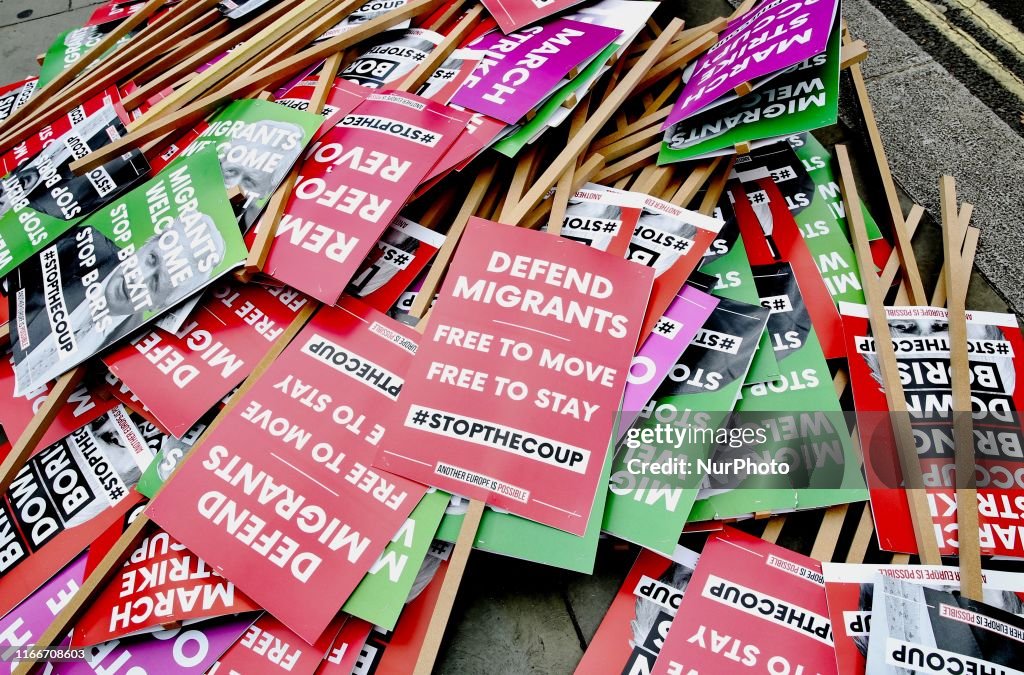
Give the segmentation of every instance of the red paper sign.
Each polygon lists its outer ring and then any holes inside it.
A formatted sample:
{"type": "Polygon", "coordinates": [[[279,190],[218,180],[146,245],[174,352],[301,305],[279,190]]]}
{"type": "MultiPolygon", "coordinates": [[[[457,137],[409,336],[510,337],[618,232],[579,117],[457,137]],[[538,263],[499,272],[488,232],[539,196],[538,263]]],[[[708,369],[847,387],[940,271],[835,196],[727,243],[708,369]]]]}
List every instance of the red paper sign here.
{"type": "Polygon", "coordinates": [[[138,334],[127,344],[103,359],[112,372],[137,396],[163,427],[180,438],[214,405],[249,374],[307,301],[304,296],[288,288],[271,288],[256,284],[225,284],[210,292],[175,334],[157,328],[138,334]]]}
{"type": "Polygon", "coordinates": [[[72,646],[92,645],[136,633],[158,628],[176,621],[203,619],[259,609],[252,601],[236,591],[232,583],[224,579],[197,557],[165,532],[154,531],[143,539],[129,557],[119,573],[115,575],[76,624],[72,646]]]}
{"type": "MultiPolygon", "coordinates": [[[[94,393],[84,384],[80,384],[69,397],[66,404],[60,408],[54,420],[50,423],[37,447],[37,451],[49,446],[109,411],[117,405],[117,401],[111,398],[105,400],[94,393]]],[[[15,441],[24,433],[35,414],[44,403],[52,387],[50,383],[26,396],[14,397],[14,374],[10,357],[0,358],[0,393],[5,398],[0,410],[0,424],[9,438],[15,441]]]]}
{"type": "Polygon", "coordinates": [[[265,268],[266,273],[328,304],[335,304],[364,257],[419,184],[464,128],[468,116],[413,95],[397,92],[374,93],[309,148],[301,167],[299,176],[278,227],[265,268]]]}
{"type": "MultiPolygon", "coordinates": [[[[1014,315],[970,311],[966,313],[969,356],[970,393],[975,454],[979,543],[982,554],[1024,557],[1024,479],[1020,466],[1024,433],[1019,412],[1024,408],[1024,341],[1014,315]]],[[[886,307],[886,313],[908,412],[906,422],[911,425],[934,537],[941,555],[956,555],[958,548],[957,494],[952,419],[953,402],[950,371],[948,311],[939,307],[886,307]]],[[[885,392],[881,385],[879,359],[865,306],[841,303],[848,353],[848,365],[867,480],[879,546],[885,550],[917,553],[917,548],[904,479],[885,392]]]]}
{"type": "Polygon", "coordinates": [[[130,121],[121,103],[119,90],[116,86],[112,86],[59,117],[54,119],[34,133],[28,136],[6,153],[0,157],[0,176],[4,176],[39,153],[49,142],[62,136],[87,117],[96,113],[108,104],[113,105],[120,119],[127,125],[130,121]]]}
{"type": "Polygon", "coordinates": [[[348,289],[348,293],[382,312],[387,312],[426,266],[444,243],[445,237],[399,215],[389,226],[369,256],[363,262],[348,289]]]}
{"type": "Polygon", "coordinates": [[[749,192],[739,184],[732,187],[733,204],[749,260],[751,265],[767,265],[783,261],[791,264],[817,336],[826,359],[846,357],[843,341],[842,323],[834,302],[782,194],[770,177],[755,180],[758,191],[749,192]]]}
{"type": "Polygon", "coordinates": [[[313,675],[345,622],[345,615],[339,615],[312,645],[304,643],[301,638],[268,613],[264,613],[246,632],[241,638],[225,652],[209,671],[207,675],[240,675],[276,673],[282,675],[313,675]]]}
{"type": "Polygon", "coordinates": [[[649,269],[551,235],[475,219],[469,222],[432,314],[423,351],[414,362],[400,407],[404,427],[396,427],[394,440],[378,457],[381,466],[404,476],[498,506],[519,515],[581,536],[585,531],[653,277],[649,269]]]}
{"type": "Polygon", "coordinates": [[[653,675],[671,675],[691,673],[799,673],[829,675],[836,673],[832,632],[820,562],[730,528],[726,528],[708,539],[653,670],[653,675]]]}
{"type": "Polygon", "coordinates": [[[417,333],[356,301],[346,299],[338,308],[323,308],[204,442],[194,450],[146,510],[150,517],[309,643],[316,641],[423,495],[424,487],[371,469],[374,455],[385,441],[388,421],[416,347],[417,333]]]}
{"type": "Polygon", "coordinates": [[[145,443],[123,409],[115,408],[110,413],[33,456],[18,473],[5,497],[0,502],[0,613],[5,614],[80,553],[108,527],[119,520],[142,497],[132,487],[141,475],[141,465],[149,455],[145,443]]]}
{"type": "Polygon", "coordinates": [[[484,0],[484,5],[497,22],[503,32],[507,34],[522,27],[558,13],[568,8],[578,4],[583,0],[484,0]]]}
{"type": "Polygon", "coordinates": [[[352,617],[348,617],[317,670],[315,675],[352,675],[355,671],[355,667],[364,645],[373,627],[371,623],[352,617]]]}

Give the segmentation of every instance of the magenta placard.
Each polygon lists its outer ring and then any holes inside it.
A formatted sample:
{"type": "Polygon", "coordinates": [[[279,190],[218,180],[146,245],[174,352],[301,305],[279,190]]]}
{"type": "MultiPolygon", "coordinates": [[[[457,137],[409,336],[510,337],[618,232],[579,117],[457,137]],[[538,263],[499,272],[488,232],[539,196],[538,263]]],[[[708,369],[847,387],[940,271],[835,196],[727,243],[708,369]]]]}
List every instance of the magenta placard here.
{"type": "Polygon", "coordinates": [[[255,617],[252,613],[223,621],[207,622],[155,633],[136,639],[115,640],[86,648],[86,661],[51,663],[54,675],[95,675],[102,672],[149,674],[202,675],[251,625],[255,617]]]}
{"type": "Polygon", "coordinates": [[[486,50],[487,54],[452,99],[452,103],[511,124],[516,123],[546,98],[574,68],[584,63],[614,41],[622,33],[618,29],[566,19],[557,20],[505,36],[495,31],[483,36],[468,46],[473,49],[486,50]]]}
{"type": "Polygon", "coordinates": [[[782,70],[824,51],[832,28],[839,0],[772,0],[754,9],[732,23],[714,46],[701,56],[665,123],[665,128],[708,107],[741,84],[750,83],[782,70]]]}
{"type": "Polygon", "coordinates": [[[691,286],[684,286],[681,292],[677,295],[633,359],[623,397],[622,410],[618,431],[620,439],[633,423],[641,410],[652,397],[680,356],[718,304],[718,299],[691,286]]]}

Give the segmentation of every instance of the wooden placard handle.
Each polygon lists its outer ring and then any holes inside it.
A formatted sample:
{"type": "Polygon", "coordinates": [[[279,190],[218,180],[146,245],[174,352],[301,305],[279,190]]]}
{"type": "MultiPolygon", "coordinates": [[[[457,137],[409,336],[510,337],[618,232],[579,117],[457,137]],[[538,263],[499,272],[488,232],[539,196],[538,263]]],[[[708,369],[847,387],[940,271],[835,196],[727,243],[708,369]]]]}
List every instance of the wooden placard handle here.
{"type": "Polygon", "coordinates": [[[919,555],[925,564],[941,564],[937,543],[933,532],[930,512],[923,486],[923,480],[907,412],[907,407],[901,382],[884,305],[884,293],[873,265],[865,224],[847,150],[844,145],[836,145],[835,156],[840,170],[839,181],[869,314],[869,320],[875,342],[884,389],[893,424],[893,429],[905,485],[904,489],[910,508],[910,513],[919,555]]]}
{"type": "Polygon", "coordinates": [[[961,594],[978,602],[982,600],[982,578],[976,482],[975,449],[970,384],[970,371],[965,298],[964,277],[960,272],[960,261],[963,236],[961,229],[962,220],[957,212],[955,181],[948,174],[940,179],[940,196],[944,257],[944,274],[948,298],[948,318],[950,373],[952,396],[953,429],[956,484],[958,555],[961,594]]]}

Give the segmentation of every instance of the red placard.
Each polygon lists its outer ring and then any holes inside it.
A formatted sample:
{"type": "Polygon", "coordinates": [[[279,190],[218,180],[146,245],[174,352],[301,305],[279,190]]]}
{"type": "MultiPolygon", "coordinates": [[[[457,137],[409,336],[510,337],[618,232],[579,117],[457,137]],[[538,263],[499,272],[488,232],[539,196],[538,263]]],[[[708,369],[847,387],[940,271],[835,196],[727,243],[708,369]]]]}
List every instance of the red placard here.
{"type": "Polygon", "coordinates": [[[129,343],[103,358],[108,367],[142,402],[163,427],[177,437],[181,437],[211,408],[246,377],[307,301],[304,296],[288,288],[273,288],[255,284],[228,283],[210,291],[176,334],[158,328],[137,334],[129,343]]]}
{"type": "Polygon", "coordinates": [[[498,24],[502,31],[507,34],[517,29],[558,13],[568,8],[579,4],[583,0],[484,0],[484,5],[498,24]]]}
{"type": "Polygon", "coordinates": [[[732,186],[733,204],[750,265],[767,265],[783,261],[791,264],[817,336],[826,359],[846,357],[841,320],[836,306],[792,215],[781,192],[770,177],[753,181],[760,190],[751,193],[737,183],[732,186]]]}
{"type": "Polygon", "coordinates": [[[688,673],[799,673],[829,675],[836,673],[832,632],[820,562],[728,527],[710,536],[672,624],[653,670],[653,675],[680,675],[688,673]]]}
{"type": "Polygon", "coordinates": [[[389,226],[370,254],[363,262],[348,289],[348,293],[382,312],[387,312],[428,264],[444,242],[445,236],[400,216],[399,215],[389,226]]]}
{"type": "Polygon", "coordinates": [[[678,545],[671,559],[662,556],[649,550],[642,550],[601,622],[575,672],[580,675],[620,675],[624,673],[649,673],[659,654],[666,635],[675,617],[677,609],[685,593],[698,558],[697,553],[678,545]]]}
{"type": "Polygon", "coordinates": [[[335,304],[367,253],[434,164],[440,159],[466,125],[467,115],[414,95],[397,92],[383,92],[371,95],[327,133],[311,145],[300,168],[300,173],[275,235],[264,272],[328,304],[335,304]]]}
{"type": "Polygon", "coordinates": [[[370,468],[380,444],[392,442],[386,426],[416,348],[416,332],[347,297],[339,307],[323,308],[198,449],[194,450],[146,510],[150,517],[309,643],[316,641],[426,491],[424,487],[370,468]]]}
{"type": "Polygon", "coordinates": [[[142,498],[132,487],[141,475],[141,465],[148,455],[145,443],[123,409],[115,408],[110,413],[33,456],[16,475],[11,487],[0,503],[0,616],[7,613],[82,551],[112,524],[119,521],[142,498]]]}
{"type": "Polygon", "coordinates": [[[551,235],[473,218],[469,222],[432,314],[423,351],[411,368],[393,441],[377,458],[382,467],[421,482],[492,504],[519,515],[581,536],[585,531],[653,278],[652,270],[551,235]]]}
{"type": "Polygon", "coordinates": [[[305,644],[301,638],[268,613],[264,613],[220,658],[209,671],[208,675],[250,674],[313,675],[345,622],[345,615],[339,615],[312,645],[305,644]]]}
{"type": "Polygon", "coordinates": [[[149,533],[139,544],[119,571],[96,598],[76,624],[71,646],[92,645],[136,633],[156,629],[176,621],[203,619],[259,609],[254,603],[236,590],[231,582],[223,578],[165,532],[157,530],[149,533]]]}
{"type": "MultiPolygon", "coordinates": [[[[1021,361],[1024,341],[1014,315],[970,311],[966,313],[969,356],[970,390],[975,456],[979,541],[981,554],[1024,557],[1024,485],[1021,468],[1024,432],[1019,411],[1024,409],[1024,369],[1021,361]]],[[[950,369],[948,312],[945,308],[923,307],[885,307],[912,431],[931,520],[931,530],[941,555],[956,555],[958,548],[957,498],[952,420],[953,405],[950,369]]],[[[879,546],[884,550],[917,553],[917,546],[887,398],[881,383],[879,361],[865,306],[841,303],[847,347],[849,372],[867,480],[879,546]]]]}
{"type": "MultiPolygon", "coordinates": [[[[117,400],[112,398],[102,399],[83,382],[69,396],[66,404],[60,408],[56,416],[47,428],[37,446],[37,451],[55,443],[71,433],[106,413],[117,405],[117,400]]],[[[14,375],[10,356],[0,357],[0,394],[5,398],[0,406],[0,424],[9,438],[15,441],[24,433],[36,412],[43,404],[52,387],[51,383],[26,396],[14,396],[14,375]]]]}
{"type": "Polygon", "coordinates": [[[370,623],[354,617],[348,617],[317,670],[315,675],[352,675],[364,644],[374,626],[370,623]]]}
{"type": "Polygon", "coordinates": [[[84,102],[67,113],[49,121],[47,125],[40,128],[33,134],[27,136],[17,145],[0,157],[0,176],[5,175],[36,155],[51,141],[59,138],[72,129],[73,125],[79,123],[86,117],[94,114],[108,104],[113,105],[120,119],[127,125],[130,120],[121,103],[120,93],[117,87],[112,85],[102,92],[84,102]]]}

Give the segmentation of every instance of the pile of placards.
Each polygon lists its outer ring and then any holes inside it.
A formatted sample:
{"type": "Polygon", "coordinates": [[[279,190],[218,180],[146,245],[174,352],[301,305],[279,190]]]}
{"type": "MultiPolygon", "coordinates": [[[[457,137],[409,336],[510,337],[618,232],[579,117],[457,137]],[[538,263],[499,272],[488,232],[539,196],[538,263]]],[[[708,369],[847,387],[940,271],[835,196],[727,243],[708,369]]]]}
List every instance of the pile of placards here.
{"type": "MultiPolygon", "coordinates": [[[[1013,316],[964,310],[978,232],[950,177],[941,178],[944,273],[928,299],[910,242],[924,209],[902,213],[859,68],[867,47],[851,37],[838,0],[747,0],[732,16],[685,27],[675,4],[638,0],[244,0],[110,1],[46,49],[38,76],[0,88],[0,426],[0,646],[17,673],[430,673],[473,548],[590,575],[603,538],[642,547],[577,673],[1016,673],[1024,659],[1024,576],[982,570],[980,557],[1024,558],[1019,328],[1013,316]],[[864,121],[868,207],[861,201],[846,147],[828,149],[809,132],[836,124],[843,76],[864,121]],[[817,511],[814,527],[807,552],[777,546],[788,513],[817,511]]],[[[518,672],[496,661],[485,672],[518,672]]]]}

